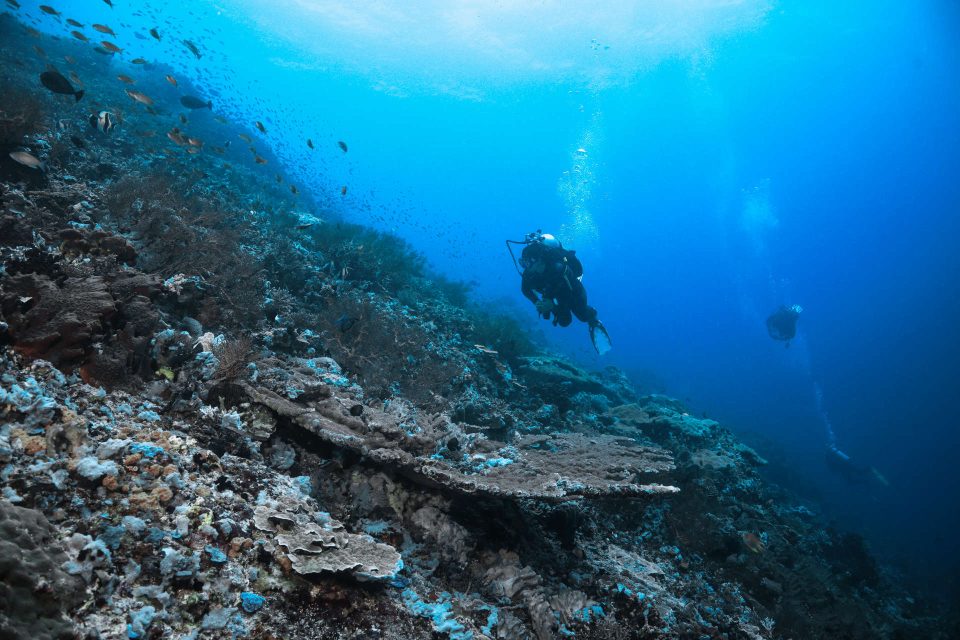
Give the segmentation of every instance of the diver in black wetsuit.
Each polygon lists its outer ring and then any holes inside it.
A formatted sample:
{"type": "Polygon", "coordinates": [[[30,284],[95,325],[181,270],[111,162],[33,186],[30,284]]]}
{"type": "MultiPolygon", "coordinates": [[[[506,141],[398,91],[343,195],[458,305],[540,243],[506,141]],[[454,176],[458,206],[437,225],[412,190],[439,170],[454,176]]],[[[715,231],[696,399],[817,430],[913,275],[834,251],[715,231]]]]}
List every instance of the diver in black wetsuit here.
{"type": "Polygon", "coordinates": [[[538,231],[527,235],[525,242],[509,241],[518,244],[525,244],[519,262],[522,272],[521,292],[535,305],[539,315],[548,320],[553,316],[553,324],[565,327],[571,324],[574,315],[581,321],[587,323],[594,346],[601,355],[610,349],[609,336],[597,316],[597,310],[587,304],[587,293],[582,283],[583,267],[573,250],[564,249],[556,237],[538,231]]]}
{"type": "Polygon", "coordinates": [[[803,309],[798,305],[793,305],[789,307],[782,305],[772,314],[767,318],[766,323],[769,336],[776,340],[785,341],[787,347],[789,347],[790,341],[795,337],[797,328],[797,322],[803,309]]]}
{"type": "Polygon", "coordinates": [[[884,486],[889,486],[889,482],[876,468],[856,462],[850,456],[833,445],[828,445],[825,454],[825,460],[828,468],[840,474],[849,484],[872,484],[884,486]]]}

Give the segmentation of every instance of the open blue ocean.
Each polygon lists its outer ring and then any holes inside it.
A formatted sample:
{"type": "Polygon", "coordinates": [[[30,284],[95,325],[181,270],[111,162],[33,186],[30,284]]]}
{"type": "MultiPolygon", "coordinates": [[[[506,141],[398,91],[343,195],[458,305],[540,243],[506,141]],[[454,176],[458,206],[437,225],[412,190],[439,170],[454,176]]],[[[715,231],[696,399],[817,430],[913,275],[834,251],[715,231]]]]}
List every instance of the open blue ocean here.
{"type": "MultiPolygon", "coordinates": [[[[235,162],[250,160],[237,128],[216,134],[215,116],[256,136],[251,145],[266,178],[296,185],[298,208],[328,224],[344,220],[400,236],[447,278],[469,282],[472,301],[529,327],[538,343],[592,371],[618,366],[643,393],[662,393],[683,400],[691,415],[716,419],[769,461],[760,476],[791,491],[838,528],[861,534],[874,555],[927,597],[956,601],[960,592],[960,240],[960,4],[952,0],[805,2],[766,0],[587,1],[549,0],[322,0],[64,1],[44,9],[32,1],[6,2],[7,11],[45,36],[95,48],[103,38],[122,51],[102,60],[106,76],[129,74],[173,124],[184,85],[213,107],[190,111],[191,126],[235,162]],[[506,243],[538,230],[555,236],[583,265],[582,283],[613,343],[610,353],[597,355],[584,322],[555,327],[521,294],[521,277],[506,243]],[[802,306],[795,336],[788,342],[769,336],[766,321],[779,307],[802,306]],[[67,17],[83,24],[86,42],[73,35],[67,17]]],[[[171,123],[155,127],[160,140],[171,123]]]]}

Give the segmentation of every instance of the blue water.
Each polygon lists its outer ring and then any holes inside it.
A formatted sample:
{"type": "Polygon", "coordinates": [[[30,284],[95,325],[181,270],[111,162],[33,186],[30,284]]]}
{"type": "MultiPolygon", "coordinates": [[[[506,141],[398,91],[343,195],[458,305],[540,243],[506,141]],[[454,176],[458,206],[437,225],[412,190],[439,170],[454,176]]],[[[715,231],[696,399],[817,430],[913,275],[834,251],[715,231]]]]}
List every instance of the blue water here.
{"type": "MultiPolygon", "coordinates": [[[[751,2],[617,3],[436,0],[403,3],[239,0],[152,3],[117,1],[58,7],[69,18],[112,25],[125,52],[114,64],[139,55],[165,63],[204,89],[218,113],[249,127],[259,119],[268,130],[255,144],[272,152],[301,189],[304,208],[377,226],[407,237],[440,270],[474,283],[477,300],[522,316],[558,349],[590,365],[617,364],[648,389],[662,389],[733,428],[772,460],[770,475],[806,495],[843,526],[863,533],[882,557],[921,580],[957,574],[960,483],[956,469],[960,296],[960,10],[954,1],[751,2]],[[559,330],[540,320],[519,293],[519,280],[503,244],[539,227],[554,233],[582,258],[589,295],[613,337],[614,351],[600,360],[593,353],[582,324],[559,330]],[[828,422],[841,449],[884,474],[891,486],[852,486],[826,468],[823,457],[828,422]],[[800,334],[789,349],[767,337],[763,318],[782,303],[803,305],[800,334]],[[179,40],[195,41],[204,55],[198,61],[179,40]],[[156,25],[163,39],[137,38],[156,25]]],[[[41,30],[66,35],[63,23],[21,2],[41,30]]]]}

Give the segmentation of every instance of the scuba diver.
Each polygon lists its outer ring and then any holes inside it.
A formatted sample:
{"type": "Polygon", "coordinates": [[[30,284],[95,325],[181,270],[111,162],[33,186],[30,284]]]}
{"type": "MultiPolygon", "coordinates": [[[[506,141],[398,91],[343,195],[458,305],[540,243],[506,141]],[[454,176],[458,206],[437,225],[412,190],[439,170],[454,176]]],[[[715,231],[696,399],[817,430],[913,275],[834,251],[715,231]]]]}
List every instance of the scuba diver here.
{"type": "Polygon", "coordinates": [[[539,315],[548,320],[553,316],[553,324],[565,327],[571,323],[574,315],[581,321],[588,324],[591,341],[598,354],[603,355],[611,349],[610,337],[597,317],[597,311],[587,304],[587,293],[582,283],[583,267],[573,250],[564,249],[559,241],[552,235],[538,231],[527,234],[523,241],[506,241],[515,265],[522,278],[521,289],[523,295],[533,303],[539,315]],[[525,245],[518,264],[510,244],[525,245]]]}
{"type": "Polygon", "coordinates": [[[834,444],[828,444],[826,451],[826,463],[828,468],[840,474],[849,484],[873,484],[881,486],[889,486],[889,482],[876,468],[855,462],[849,455],[840,450],[834,444]]]}
{"type": "Polygon", "coordinates": [[[789,348],[790,342],[796,335],[797,322],[802,311],[802,307],[798,305],[787,306],[782,304],[777,310],[766,319],[766,324],[768,333],[772,339],[777,340],[785,341],[785,347],[789,348]]]}

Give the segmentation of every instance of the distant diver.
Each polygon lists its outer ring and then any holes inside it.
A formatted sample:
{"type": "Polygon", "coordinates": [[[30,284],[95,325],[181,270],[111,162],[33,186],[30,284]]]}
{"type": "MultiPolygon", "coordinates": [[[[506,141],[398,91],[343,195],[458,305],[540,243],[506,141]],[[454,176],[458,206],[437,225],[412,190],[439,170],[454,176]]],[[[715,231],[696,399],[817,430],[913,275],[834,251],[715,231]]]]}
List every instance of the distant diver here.
{"type": "Polygon", "coordinates": [[[850,484],[872,484],[885,487],[889,486],[889,482],[876,468],[855,462],[849,455],[840,450],[834,445],[828,445],[825,455],[826,463],[830,469],[840,474],[850,484]]]}
{"type": "Polygon", "coordinates": [[[772,339],[776,340],[785,341],[785,345],[788,349],[791,340],[795,337],[797,328],[797,322],[802,311],[802,307],[798,305],[794,305],[790,306],[782,305],[772,314],[766,320],[766,324],[768,333],[772,339]]]}
{"type": "Polygon", "coordinates": [[[523,295],[533,303],[541,317],[548,320],[553,316],[553,324],[565,327],[571,324],[573,314],[588,325],[591,341],[598,354],[603,355],[611,349],[611,342],[608,333],[597,317],[597,311],[587,304],[587,293],[582,283],[583,267],[573,250],[564,249],[559,241],[552,235],[537,230],[526,235],[523,241],[507,240],[507,246],[518,272],[522,277],[521,288],[523,295]],[[524,245],[518,264],[510,244],[524,245]]]}

